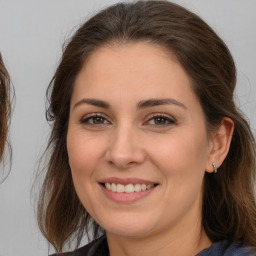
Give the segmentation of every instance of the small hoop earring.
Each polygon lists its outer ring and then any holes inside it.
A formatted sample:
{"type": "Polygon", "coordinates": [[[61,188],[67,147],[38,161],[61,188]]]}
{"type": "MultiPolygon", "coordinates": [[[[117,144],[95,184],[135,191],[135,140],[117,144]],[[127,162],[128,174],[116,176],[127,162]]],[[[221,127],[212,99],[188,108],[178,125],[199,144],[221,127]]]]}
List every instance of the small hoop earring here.
{"type": "Polygon", "coordinates": [[[215,162],[212,163],[214,169],[214,173],[217,173],[218,170],[217,169],[215,162]]]}

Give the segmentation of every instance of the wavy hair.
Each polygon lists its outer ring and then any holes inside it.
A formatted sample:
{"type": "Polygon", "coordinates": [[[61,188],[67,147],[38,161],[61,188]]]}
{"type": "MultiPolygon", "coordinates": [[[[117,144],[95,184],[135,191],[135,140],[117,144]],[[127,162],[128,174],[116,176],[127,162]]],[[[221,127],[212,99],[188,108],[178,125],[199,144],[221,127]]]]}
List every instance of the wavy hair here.
{"type": "Polygon", "coordinates": [[[8,134],[8,129],[10,120],[11,112],[10,86],[10,78],[7,70],[2,59],[1,53],[0,55],[0,161],[2,161],[6,145],[9,145],[7,140],[8,134]]]}
{"type": "Polygon", "coordinates": [[[205,174],[202,213],[202,224],[207,234],[212,241],[227,239],[231,242],[237,241],[246,246],[256,246],[256,211],[254,190],[255,178],[255,140],[246,119],[234,104],[234,91],[236,84],[236,70],[234,62],[229,50],[221,38],[197,15],[176,4],[166,1],[138,1],[131,3],[119,3],[103,10],[91,18],[81,26],[65,46],[61,60],[54,76],[51,81],[47,92],[49,103],[47,111],[47,120],[53,124],[47,150],[49,155],[44,182],[41,191],[38,206],[38,220],[41,231],[58,252],[62,251],[64,245],[73,238],[79,244],[82,236],[92,226],[94,238],[98,236],[100,228],[91,218],[80,202],[73,185],[68,159],[66,140],[69,115],[70,101],[75,79],[87,58],[102,45],[115,42],[123,44],[130,42],[141,42],[145,41],[162,47],[174,54],[187,73],[191,80],[192,87],[200,102],[204,113],[208,131],[217,127],[223,118],[227,117],[233,120],[235,127],[229,152],[224,162],[216,175],[205,174]]]}

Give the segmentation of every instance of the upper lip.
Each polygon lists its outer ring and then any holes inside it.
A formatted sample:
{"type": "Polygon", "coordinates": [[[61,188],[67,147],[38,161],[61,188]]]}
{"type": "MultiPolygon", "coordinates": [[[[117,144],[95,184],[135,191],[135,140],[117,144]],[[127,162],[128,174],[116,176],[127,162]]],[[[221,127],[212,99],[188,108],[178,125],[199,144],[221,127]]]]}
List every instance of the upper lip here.
{"type": "Polygon", "coordinates": [[[143,179],[135,178],[125,178],[111,177],[107,177],[109,178],[105,178],[99,181],[99,183],[112,183],[125,185],[132,184],[144,184],[148,185],[155,184],[159,184],[156,182],[143,179]]]}

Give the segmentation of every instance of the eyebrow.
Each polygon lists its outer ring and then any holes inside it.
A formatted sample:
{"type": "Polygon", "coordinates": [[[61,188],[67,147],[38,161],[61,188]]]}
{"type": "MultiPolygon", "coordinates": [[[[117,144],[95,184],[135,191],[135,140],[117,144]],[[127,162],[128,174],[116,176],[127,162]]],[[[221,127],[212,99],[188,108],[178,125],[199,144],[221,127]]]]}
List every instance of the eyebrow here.
{"type": "MultiPolygon", "coordinates": [[[[174,99],[169,98],[166,98],[162,99],[152,99],[141,101],[137,104],[137,108],[140,109],[157,106],[164,105],[174,105],[187,109],[187,107],[182,103],[174,99]]],[[[73,109],[83,104],[87,104],[99,107],[101,108],[110,109],[110,104],[102,100],[95,99],[83,98],[74,105],[73,109]]]]}
{"type": "Polygon", "coordinates": [[[188,108],[182,103],[174,99],[169,98],[165,98],[163,99],[151,99],[139,102],[137,107],[140,108],[144,108],[156,106],[163,105],[172,105],[172,104],[183,108],[186,109],[188,108]]]}
{"type": "Polygon", "coordinates": [[[89,99],[83,98],[83,99],[79,101],[74,105],[73,109],[74,109],[80,105],[85,104],[87,104],[103,108],[108,109],[110,108],[110,105],[106,102],[101,100],[95,99],[89,99]]]}

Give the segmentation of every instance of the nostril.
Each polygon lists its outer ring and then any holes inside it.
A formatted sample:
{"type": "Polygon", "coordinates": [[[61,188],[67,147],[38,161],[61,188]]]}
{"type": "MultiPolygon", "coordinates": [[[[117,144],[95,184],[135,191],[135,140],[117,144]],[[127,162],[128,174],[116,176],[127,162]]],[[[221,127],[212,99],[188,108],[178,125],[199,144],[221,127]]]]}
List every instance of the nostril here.
{"type": "Polygon", "coordinates": [[[135,165],[140,164],[144,161],[145,157],[143,152],[142,152],[141,148],[135,148],[127,146],[113,145],[113,146],[108,148],[105,155],[105,160],[111,165],[113,165],[120,169],[125,169],[135,165]]]}

